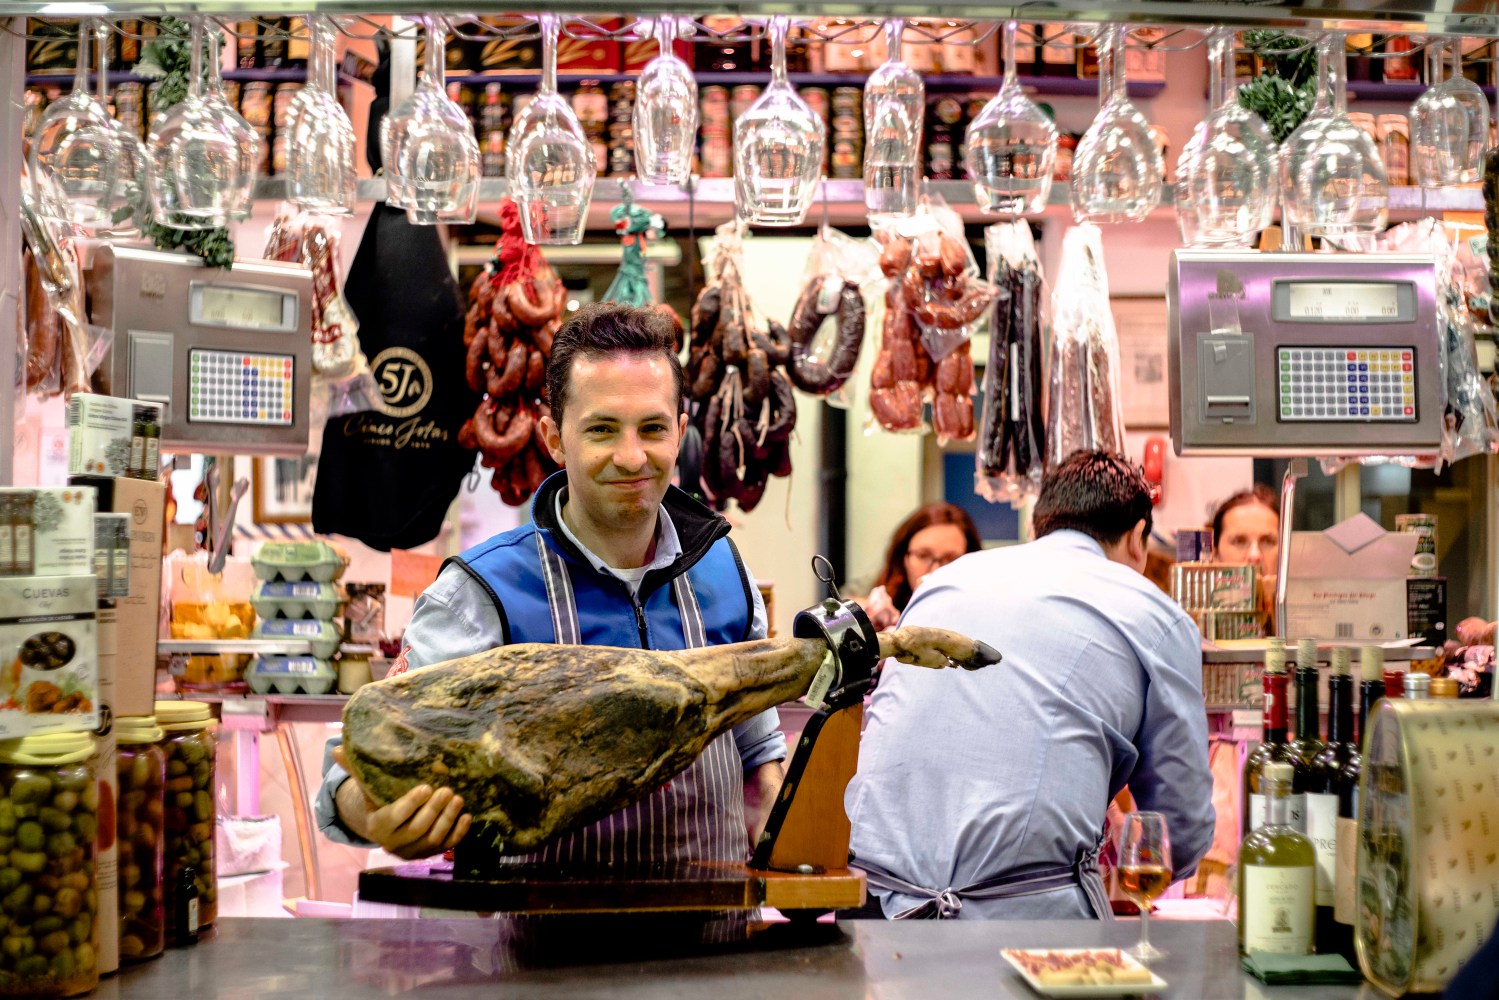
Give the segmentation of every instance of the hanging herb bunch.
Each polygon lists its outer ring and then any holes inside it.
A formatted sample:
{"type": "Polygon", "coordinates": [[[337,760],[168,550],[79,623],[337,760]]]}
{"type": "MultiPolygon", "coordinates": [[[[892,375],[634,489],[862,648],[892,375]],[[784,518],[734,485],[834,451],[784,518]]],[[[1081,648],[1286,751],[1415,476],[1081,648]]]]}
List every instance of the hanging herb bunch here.
{"type": "Polygon", "coordinates": [[[1262,72],[1238,88],[1239,106],[1256,113],[1265,121],[1277,143],[1283,142],[1303,121],[1314,105],[1316,86],[1316,47],[1304,39],[1281,31],[1253,30],[1241,33],[1242,42],[1261,64],[1262,72]]]}
{"type": "MultiPolygon", "coordinates": [[[[191,43],[190,26],[182,19],[166,16],[161,18],[156,39],[145,46],[135,73],[157,80],[152,103],[154,111],[164,111],[187,97],[191,60],[191,43]]],[[[201,229],[177,229],[152,221],[145,234],[162,250],[184,250],[202,257],[208,266],[226,268],[232,267],[234,253],[233,241],[227,228],[201,229]]],[[[218,51],[217,44],[210,44],[210,51],[218,51]]]]}

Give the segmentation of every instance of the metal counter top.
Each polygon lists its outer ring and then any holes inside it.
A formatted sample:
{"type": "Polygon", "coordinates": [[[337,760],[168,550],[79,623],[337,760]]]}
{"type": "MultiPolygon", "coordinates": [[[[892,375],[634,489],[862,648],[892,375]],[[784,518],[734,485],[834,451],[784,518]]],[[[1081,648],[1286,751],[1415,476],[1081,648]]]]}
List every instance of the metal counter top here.
{"type": "MultiPolygon", "coordinates": [[[[652,945],[620,944],[618,959],[601,956],[600,949],[643,921],[633,916],[562,935],[562,957],[550,961],[519,958],[515,948],[502,943],[504,923],[490,920],[325,920],[223,919],[211,938],[105,980],[93,996],[104,999],[180,997],[198,1000],[293,997],[338,1000],[379,996],[603,998],[670,998],[840,1000],[919,1000],[1032,998],[1036,996],[998,953],[1005,947],[1066,947],[1132,944],[1139,930],[1135,922],[846,921],[838,926],[776,927],[781,940],[731,949],[660,957],[661,935],[642,934],[652,945]]],[[[1159,996],[1184,1000],[1372,1000],[1379,995],[1369,986],[1267,987],[1240,971],[1234,924],[1226,921],[1198,922],[1156,920],[1151,927],[1152,942],[1171,953],[1152,968],[1170,984],[1159,996]]]]}

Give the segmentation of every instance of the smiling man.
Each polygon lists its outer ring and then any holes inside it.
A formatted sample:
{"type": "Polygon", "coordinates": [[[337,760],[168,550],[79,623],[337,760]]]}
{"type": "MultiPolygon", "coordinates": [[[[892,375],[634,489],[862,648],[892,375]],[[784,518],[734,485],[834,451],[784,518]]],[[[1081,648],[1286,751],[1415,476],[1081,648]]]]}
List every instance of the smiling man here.
{"type": "MultiPolygon", "coordinates": [[[[552,414],[541,422],[548,449],[563,469],[543,483],[532,502],[532,523],[502,533],[450,560],[416,604],[397,669],[414,669],[511,643],[538,642],[671,649],[738,642],[766,635],[766,614],[757,589],[731,540],[727,521],[670,484],[683,431],[683,377],[670,323],[654,310],[601,303],[581,309],[557,332],[545,377],[552,414]]],[[[779,788],[786,746],[774,708],[717,738],[693,765],[644,800],[545,846],[532,860],[570,864],[746,859],[779,788]]],[[[404,858],[426,857],[456,845],[470,826],[461,800],[446,789],[417,788],[396,802],[377,808],[342,766],[341,749],[334,749],[317,806],[319,825],[332,840],[379,845],[404,858]]]]}

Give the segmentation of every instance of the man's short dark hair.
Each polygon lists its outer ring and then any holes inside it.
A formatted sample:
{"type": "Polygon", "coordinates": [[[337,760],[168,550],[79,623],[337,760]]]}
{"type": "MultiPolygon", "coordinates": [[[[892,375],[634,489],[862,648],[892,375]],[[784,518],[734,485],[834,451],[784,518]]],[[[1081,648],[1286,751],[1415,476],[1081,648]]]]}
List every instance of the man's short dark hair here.
{"type": "Polygon", "coordinates": [[[546,369],[546,387],[553,420],[560,425],[568,397],[571,370],[576,356],[580,354],[593,361],[616,354],[659,354],[667,361],[674,383],[677,411],[681,410],[684,391],[684,377],[679,358],[675,351],[675,332],[670,321],[654,308],[629,306],[616,303],[592,303],[582,307],[565,322],[556,334],[546,369]]]}
{"type": "Polygon", "coordinates": [[[1141,469],[1122,456],[1104,451],[1076,451],[1044,477],[1033,515],[1033,534],[1037,539],[1059,530],[1081,531],[1105,546],[1115,544],[1140,521],[1145,521],[1145,534],[1148,539],[1153,519],[1149,487],[1141,469]]]}

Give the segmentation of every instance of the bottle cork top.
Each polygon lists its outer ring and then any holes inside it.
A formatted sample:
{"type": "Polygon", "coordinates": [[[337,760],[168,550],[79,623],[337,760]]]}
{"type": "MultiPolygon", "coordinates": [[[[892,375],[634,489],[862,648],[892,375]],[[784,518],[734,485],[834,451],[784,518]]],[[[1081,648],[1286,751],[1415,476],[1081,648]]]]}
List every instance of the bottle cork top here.
{"type": "Polygon", "coordinates": [[[1331,657],[1331,668],[1333,676],[1349,676],[1351,672],[1351,650],[1347,647],[1340,646],[1332,648],[1331,657]]]}
{"type": "Polygon", "coordinates": [[[1303,638],[1298,640],[1296,650],[1296,660],[1298,668],[1316,668],[1318,659],[1318,648],[1316,639],[1303,638]]]}
{"type": "Polygon", "coordinates": [[[1291,764],[1283,762],[1271,762],[1264,765],[1263,775],[1267,780],[1276,781],[1291,782],[1294,772],[1291,764]]]}
{"type": "Polygon", "coordinates": [[[1366,645],[1360,649],[1361,677],[1363,681],[1377,681],[1383,679],[1383,667],[1384,653],[1381,647],[1373,645],[1366,645]]]}
{"type": "Polygon", "coordinates": [[[1267,645],[1264,658],[1264,668],[1267,673],[1285,674],[1286,670],[1286,659],[1284,645],[1267,645]]]}

